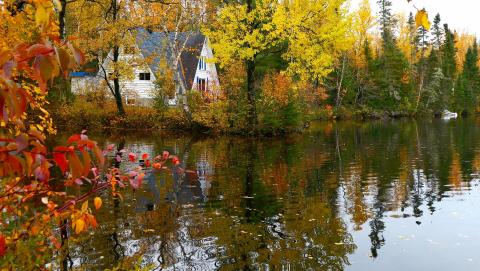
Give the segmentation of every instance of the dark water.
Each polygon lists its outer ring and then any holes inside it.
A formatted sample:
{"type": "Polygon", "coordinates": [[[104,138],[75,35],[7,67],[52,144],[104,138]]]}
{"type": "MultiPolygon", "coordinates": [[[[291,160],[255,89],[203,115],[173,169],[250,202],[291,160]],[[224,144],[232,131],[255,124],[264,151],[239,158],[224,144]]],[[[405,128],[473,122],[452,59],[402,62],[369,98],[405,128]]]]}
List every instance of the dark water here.
{"type": "MultiPolygon", "coordinates": [[[[117,143],[134,152],[156,154],[166,150],[179,155],[184,167],[198,173],[184,175],[165,172],[149,175],[140,191],[125,190],[123,201],[114,200],[105,193],[103,206],[97,217],[102,224],[98,230],[68,241],[69,258],[57,254],[56,266],[82,267],[89,270],[104,270],[141,253],[141,264],[155,270],[425,270],[479,270],[480,252],[480,121],[473,119],[452,120],[406,121],[357,123],[315,124],[307,134],[273,139],[269,138],[254,140],[231,137],[213,137],[195,138],[186,136],[158,135],[146,133],[135,136],[94,137],[103,144],[117,143]]],[[[133,166],[124,161],[122,167],[133,166]]]]}

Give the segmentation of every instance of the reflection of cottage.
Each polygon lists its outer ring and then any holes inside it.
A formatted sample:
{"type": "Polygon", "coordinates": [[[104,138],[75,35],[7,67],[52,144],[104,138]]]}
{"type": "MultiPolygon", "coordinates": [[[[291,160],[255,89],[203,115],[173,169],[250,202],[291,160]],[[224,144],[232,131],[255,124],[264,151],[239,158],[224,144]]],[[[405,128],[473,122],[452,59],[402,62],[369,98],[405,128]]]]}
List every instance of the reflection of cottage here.
{"type": "MultiPolygon", "coordinates": [[[[122,48],[120,52],[119,61],[126,64],[133,72],[132,76],[124,76],[120,81],[121,92],[127,105],[129,104],[148,105],[155,96],[155,82],[157,74],[162,73],[161,66],[163,60],[169,68],[174,69],[172,63],[178,63],[175,75],[175,93],[165,101],[169,105],[176,105],[181,103],[186,90],[201,91],[213,95],[218,94],[219,82],[216,68],[214,63],[207,61],[213,58],[213,54],[207,38],[199,33],[175,33],[166,34],[159,32],[151,32],[139,29],[136,34],[136,46],[132,48],[122,48]]],[[[111,66],[113,57],[111,51],[94,78],[83,73],[72,77],[72,89],[73,93],[79,93],[82,89],[105,83],[104,77],[111,78],[113,70],[111,66]],[[90,86],[86,83],[90,81],[90,86]]]]}
{"type": "Polygon", "coordinates": [[[208,192],[211,186],[210,180],[207,179],[207,177],[212,175],[213,173],[213,169],[205,156],[202,155],[198,160],[196,163],[196,171],[202,192],[206,199],[207,195],[208,197],[208,192]]]}

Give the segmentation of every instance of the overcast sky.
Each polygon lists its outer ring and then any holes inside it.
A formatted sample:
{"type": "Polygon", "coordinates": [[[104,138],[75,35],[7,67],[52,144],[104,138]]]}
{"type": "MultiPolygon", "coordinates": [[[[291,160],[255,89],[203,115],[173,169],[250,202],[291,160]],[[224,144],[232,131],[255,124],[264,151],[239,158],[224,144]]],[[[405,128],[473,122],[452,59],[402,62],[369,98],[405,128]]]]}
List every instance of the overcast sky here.
{"type": "MultiPolygon", "coordinates": [[[[413,0],[409,3],[405,0],[392,0],[393,4],[393,12],[398,13],[402,12],[406,14],[412,11],[415,15],[416,7],[420,9],[425,8],[429,14],[430,21],[432,21],[436,13],[440,13],[442,20],[442,24],[447,23],[454,29],[458,31],[466,31],[470,33],[480,35],[480,0],[413,0]]],[[[377,0],[369,0],[376,14],[378,9],[376,4],[377,0]]],[[[352,0],[352,8],[356,9],[360,0],[352,0]]]]}

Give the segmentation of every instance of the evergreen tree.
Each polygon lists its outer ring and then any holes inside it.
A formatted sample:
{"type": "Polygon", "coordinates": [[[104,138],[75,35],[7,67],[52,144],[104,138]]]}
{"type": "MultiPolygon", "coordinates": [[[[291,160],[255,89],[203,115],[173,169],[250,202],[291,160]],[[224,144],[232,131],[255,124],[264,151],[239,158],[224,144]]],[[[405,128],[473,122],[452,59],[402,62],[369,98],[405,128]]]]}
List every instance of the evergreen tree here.
{"type": "Polygon", "coordinates": [[[443,36],[444,34],[442,29],[440,25],[441,21],[440,13],[439,15],[438,12],[434,18],[432,29],[432,38],[431,42],[432,44],[433,50],[440,50],[441,46],[442,46],[443,36]]]}
{"type": "Polygon", "coordinates": [[[375,67],[371,71],[375,76],[376,85],[380,94],[380,100],[375,104],[380,105],[383,109],[394,110],[402,109],[399,105],[403,105],[400,101],[405,100],[408,92],[405,84],[406,71],[408,71],[408,64],[406,58],[398,47],[396,43],[393,31],[396,22],[392,15],[391,10],[392,3],[388,0],[377,0],[380,7],[379,16],[379,23],[381,28],[382,40],[382,52],[378,59],[375,62],[375,67]]]}
{"type": "Polygon", "coordinates": [[[447,109],[450,105],[450,101],[454,87],[454,84],[457,72],[456,63],[456,58],[455,37],[453,32],[449,29],[448,24],[444,24],[444,41],[441,47],[440,53],[442,60],[441,62],[442,66],[442,70],[444,77],[439,91],[440,95],[439,99],[442,107],[442,109],[447,109]]]}
{"type": "Polygon", "coordinates": [[[427,50],[429,46],[428,35],[428,30],[422,26],[417,30],[418,43],[420,54],[420,58],[417,64],[417,83],[416,92],[415,111],[418,111],[421,102],[424,94],[424,87],[429,84],[426,79],[426,60],[425,55],[427,50]]]}
{"type": "Polygon", "coordinates": [[[379,24],[381,29],[383,43],[387,43],[391,39],[393,39],[393,32],[392,32],[395,21],[392,15],[391,9],[392,7],[392,2],[388,0],[377,0],[377,2],[380,8],[379,15],[379,24]]]}
{"type": "Polygon", "coordinates": [[[478,62],[478,47],[476,39],[474,43],[467,51],[463,65],[463,70],[458,79],[456,83],[454,95],[455,108],[456,110],[465,114],[469,113],[473,113],[477,104],[479,93],[480,82],[479,81],[480,72],[477,64],[478,62]]]}

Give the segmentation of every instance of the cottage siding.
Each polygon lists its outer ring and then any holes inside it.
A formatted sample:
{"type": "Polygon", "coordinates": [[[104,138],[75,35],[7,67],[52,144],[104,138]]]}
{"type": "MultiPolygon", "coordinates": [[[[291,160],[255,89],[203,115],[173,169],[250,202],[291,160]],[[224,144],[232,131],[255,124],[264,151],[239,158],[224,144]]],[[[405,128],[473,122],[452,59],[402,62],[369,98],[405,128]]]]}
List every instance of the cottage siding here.
{"type": "MultiPolygon", "coordinates": [[[[155,83],[155,76],[154,74],[148,65],[142,64],[138,64],[144,60],[144,56],[141,53],[138,47],[135,50],[135,54],[126,54],[122,49],[119,56],[119,60],[125,63],[129,63],[132,65],[133,73],[133,80],[124,79],[120,78],[120,85],[121,91],[125,99],[138,99],[143,100],[152,99],[156,96],[154,92],[155,88],[154,81],[155,83]],[[150,80],[140,80],[140,73],[150,73],[150,80]]],[[[103,65],[107,73],[113,73],[111,66],[113,56],[111,51],[103,65]]],[[[104,76],[103,72],[101,69],[98,73],[98,77],[103,78],[104,76]]],[[[109,81],[113,84],[112,80],[109,81]]]]}
{"type": "Polygon", "coordinates": [[[206,60],[206,66],[205,70],[200,69],[200,64],[197,64],[197,69],[194,77],[194,81],[192,85],[192,90],[198,90],[198,86],[197,81],[199,79],[206,79],[208,85],[207,87],[208,91],[212,91],[215,95],[219,95],[219,88],[220,84],[219,83],[218,76],[215,64],[210,61],[213,57],[213,53],[211,48],[209,45],[208,39],[205,39],[200,55],[200,56],[206,60]]]}

